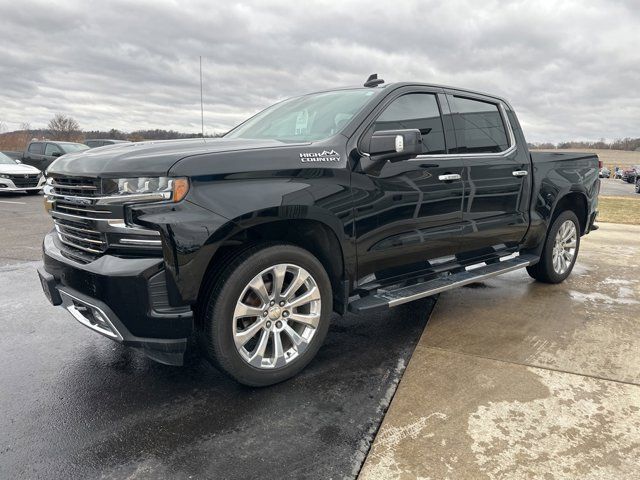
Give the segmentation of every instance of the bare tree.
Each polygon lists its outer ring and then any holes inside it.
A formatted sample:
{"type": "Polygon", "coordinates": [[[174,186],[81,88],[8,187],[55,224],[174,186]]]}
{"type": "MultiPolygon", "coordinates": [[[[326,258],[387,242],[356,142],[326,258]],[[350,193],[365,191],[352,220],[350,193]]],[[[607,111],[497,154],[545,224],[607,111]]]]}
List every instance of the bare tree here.
{"type": "Polygon", "coordinates": [[[78,122],[71,117],[61,113],[56,113],[54,117],[48,122],[48,129],[53,140],[68,141],[78,141],[82,136],[78,122]]]}
{"type": "Polygon", "coordinates": [[[0,121],[0,133],[2,133],[6,131],[7,129],[6,123],[1,120],[0,121]]]}

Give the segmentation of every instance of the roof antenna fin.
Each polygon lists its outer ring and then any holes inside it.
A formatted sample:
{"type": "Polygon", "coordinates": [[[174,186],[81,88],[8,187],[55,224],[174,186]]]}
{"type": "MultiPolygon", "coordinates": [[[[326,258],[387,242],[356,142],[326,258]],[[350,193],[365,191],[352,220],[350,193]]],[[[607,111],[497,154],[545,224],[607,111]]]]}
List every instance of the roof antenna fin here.
{"type": "Polygon", "coordinates": [[[364,84],[364,87],[370,88],[375,87],[385,82],[384,81],[383,79],[378,79],[378,77],[377,73],[374,73],[369,76],[367,80],[364,84]]]}

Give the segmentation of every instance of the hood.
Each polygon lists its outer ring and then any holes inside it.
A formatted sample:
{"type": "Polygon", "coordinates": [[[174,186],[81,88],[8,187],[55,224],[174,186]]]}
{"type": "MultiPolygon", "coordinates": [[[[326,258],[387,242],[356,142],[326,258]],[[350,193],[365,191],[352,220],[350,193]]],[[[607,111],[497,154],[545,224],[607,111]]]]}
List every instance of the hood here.
{"type": "Polygon", "coordinates": [[[194,139],[142,142],[136,143],[116,144],[75,153],[65,154],[54,161],[47,170],[47,174],[114,177],[123,176],[159,176],[166,175],[171,167],[182,158],[198,155],[251,150],[276,148],[294,145],[274,140],[249,139],[199,138],[194,139]]]}
{"type": "Polygon", "coordinates": [[[13,175],[18,174],[39,174],[40,170],[32,166],[24,164],[0,164],[0,174],[9,174],[13,175]]]}

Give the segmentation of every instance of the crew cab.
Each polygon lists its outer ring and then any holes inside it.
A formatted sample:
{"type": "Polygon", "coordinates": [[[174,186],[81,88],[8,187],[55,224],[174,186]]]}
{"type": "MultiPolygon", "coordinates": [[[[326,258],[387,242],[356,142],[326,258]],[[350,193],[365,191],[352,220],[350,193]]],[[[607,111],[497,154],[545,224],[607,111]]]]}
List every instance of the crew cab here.
{"type": "Polygon", "coordinates": [[[560,283],[572,272],[582,237],[595,227],[600,164],[596,155],[576,153],[530,153],[513,107],[503,98],[463,89],[411,82],[387,84],[372,75],[364,86],[323,91],[283,101],[255,115],[220,138],[133,143],[65,155],[48,167],[45,203],[56,228],[44,238],[44,265],[38,270],[45,293],[54,305],[60,305],[86,326],[107,337],[139,349],[157,361],[180,366],[189,338],[196,338],[207,358],[229,375],[246,385],[265,386],[291,378],[312,360],[325,338],[332,313],[382,310],[523,267],[536,281],[560,283]]]}

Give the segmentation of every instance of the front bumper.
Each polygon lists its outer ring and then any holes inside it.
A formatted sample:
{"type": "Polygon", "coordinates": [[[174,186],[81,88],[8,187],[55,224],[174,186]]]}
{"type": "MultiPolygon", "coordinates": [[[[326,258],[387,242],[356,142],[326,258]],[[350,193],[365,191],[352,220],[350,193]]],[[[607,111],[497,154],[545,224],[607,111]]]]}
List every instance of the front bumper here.
{"type": "Polygon", "coordinates": [[[187,342],[193,331],[193,314],[190,306],[170,306],[162,258],[123,258],[110,255],[105,255],[88,264],[79,263],[64,256],[61,252],[56,233],[52,232],[44,238],[43,249],[44,266],[39,268],[39,274],[45,294],[53,304],[62,306],[78,321],[89,328],[117,342],[140,349],[149,357],[162,363],[181,366],[187,342]]]}

